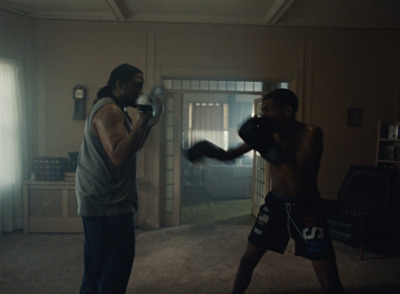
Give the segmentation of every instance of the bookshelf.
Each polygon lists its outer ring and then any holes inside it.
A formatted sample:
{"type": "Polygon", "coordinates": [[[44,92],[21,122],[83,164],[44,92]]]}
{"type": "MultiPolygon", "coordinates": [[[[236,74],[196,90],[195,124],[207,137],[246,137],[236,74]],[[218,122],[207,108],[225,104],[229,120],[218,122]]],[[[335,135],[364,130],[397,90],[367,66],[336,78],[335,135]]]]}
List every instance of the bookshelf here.
{"type": "Polygon", "coordinates": [[[378,124],[377,154],[376,159],[376,164],[379,166],[384,166],[391,169],[399,170],[400,166],[400,122],[389,122],[379,121],[378,124]]]}
{"type": "MultiPolygon", "coordinates": [[[[376,165],[392,170],[398,179],[397,184],[400,183],[400,122],[393,122],[379,121],[378,124],[377,152],[376,159],[376,165]]],[[[396,213],[395,222],[396,231],[400,230],[400,195],[397,194],[398,198],[393,203],[395,207],[394,209],[396,213]]],[[[398,244],[400,247],[400,235],[397,235],[396,238],[398,244]]],[[[400,185],[398,184],[397,191],[400,191],[400,185]]]]}

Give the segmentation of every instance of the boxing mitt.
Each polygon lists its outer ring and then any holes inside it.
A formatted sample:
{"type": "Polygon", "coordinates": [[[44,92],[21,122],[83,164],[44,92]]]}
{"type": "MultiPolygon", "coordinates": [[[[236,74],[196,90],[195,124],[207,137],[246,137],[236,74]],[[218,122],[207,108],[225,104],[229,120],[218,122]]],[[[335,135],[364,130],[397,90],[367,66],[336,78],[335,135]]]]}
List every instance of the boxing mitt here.
{"type": "Polygon", "coordinates": [[[286,160],[286,154],[281,145],[274,139],[273,134],[272,127],[270,121],[265,117],[259,117],[255,116],[247,120],[239,129],[238,133],[244,142],[260,153],[261,156],[273,165],[277,166],[281,163],[286,160]]]}
{"type": "Polygon", "coordinates": [[[137,98],[136,102],[138,111],[140,113],[148,113],[153,114],[153,106],[152,108],[153,102],[153,97],[151,92],[145,92],[137,98]]]}
{"type": "Polygon", "coordinates": [[[225,155],[226,151],[214,144],[206,140],[199,142],[195,144],[190,148],[188,149],[187,154],[186,154],[189,161],[194,162],[199,160],[205,157],[213,158],[217,159],[222,160],[225,155]]]}
{"type": "Polygon", "coordinates": [[[165,92],[163,87],[159,86],[155,86],[154,89],[153,93],[152,106],[152,119],[151,117],[147,125],[151,127],[157,124],[161,118],[164,108],[164,104],[163,102],[165,98],[165,92]]]}

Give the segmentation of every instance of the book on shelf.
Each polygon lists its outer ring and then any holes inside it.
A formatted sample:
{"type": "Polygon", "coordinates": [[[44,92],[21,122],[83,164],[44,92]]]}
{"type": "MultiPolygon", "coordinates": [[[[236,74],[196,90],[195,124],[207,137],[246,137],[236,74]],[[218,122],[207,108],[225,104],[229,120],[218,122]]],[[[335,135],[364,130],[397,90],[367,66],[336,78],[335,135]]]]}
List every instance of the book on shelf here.
{"type": "Polygon", "coordinates": [[[75,181],[75,172],[71,172],[67,171],[68,172],[64,172],[64,181],[71,182],[75,181]]]}
{"type": "Polygon", "coordinates": [[[394,144],[389,144],[381,147],[381,151],[380,158],[382,160],[395,161],[399,161],[400,163],[400,143],[392,143],[394,144]]]}
{"type": "Polygon", "coordinates": [[[400,122],[395,122],[397,123],[382,123],[381,127],[380,138],[387,139],[400,139],[400,122]]]}
{"type": "Polygon", "coordinates": [[[64,181],[64,174],[66,167],[66,162],[67,158],[57,157],[38,157],[33,160],[33,170],[35,177],[35,181],[64,181]]]}

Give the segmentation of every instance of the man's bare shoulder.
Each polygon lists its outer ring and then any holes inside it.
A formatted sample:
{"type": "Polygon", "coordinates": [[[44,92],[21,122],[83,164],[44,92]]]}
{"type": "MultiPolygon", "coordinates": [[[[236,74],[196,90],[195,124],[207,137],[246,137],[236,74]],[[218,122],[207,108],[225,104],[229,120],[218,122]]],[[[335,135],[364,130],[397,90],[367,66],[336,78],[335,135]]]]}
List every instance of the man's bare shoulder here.
{"type": "Polygon", "coordinates": [[[307,136],[309,136],[317,138],[322,138],[323,136],[323,131],[321,127],[312,123],[311,123],[307,125],[307,132],[306,130],[307,136]]]}
{"type": "Polygon", "coordinates": [[[116,119],[119,120],[124,117],[122,111],[118,105],[112,103],[108,103],[99,108],[93,116],[93,122],[97,122],[106,120],[107,121],[112,120],[112,121],[116,119]]]}
{"type": "Polygon", "coordinates": [[[111,129],[115,127],[120,124],[123,124],[123,114],[121,109],[116,104],[110,103],[106,104],[97,110],[95,114],[93,116],[92,122],[92,126],[94,130],[97,135],[99,134],[100,129],[111,129]]]}
{"type": "Polygon", "coordinates": [[[302,145],[304,149],[313,150],[316,148],[320,149],[323,143],[323,131],[321,127],[317,125],[313,124],[305,124],[305,130],[302,137],[302,145]]]}

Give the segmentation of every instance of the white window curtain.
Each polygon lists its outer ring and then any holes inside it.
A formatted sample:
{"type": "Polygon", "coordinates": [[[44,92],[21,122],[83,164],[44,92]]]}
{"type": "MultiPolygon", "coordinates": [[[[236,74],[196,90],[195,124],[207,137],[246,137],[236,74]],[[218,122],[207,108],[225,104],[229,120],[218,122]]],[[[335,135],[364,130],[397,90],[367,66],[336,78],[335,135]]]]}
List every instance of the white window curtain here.
{"type": "Polygon", "coordinates": [[[190,146],[199,141],[204,140],[208,140],[219,146],[225,147],[224,128],[224,121],[223,104],[219,103],[207,102],[195,102],[190,105],[191,119],[189,123],[189,142],[190,146]]]}
{"type": "Polygon", "coordinates": [[[23,228],[23,208],[22,185],[27,172],[26,151],[26,128],[24,106],[24,87],[22,62],[4,58],[0,58],[0,101],[1,105],[0,110],[0,156],[1,160],[0,165],[0,234],[3,232],[11,232],[15,230],[19,230],[23,228]]]}

